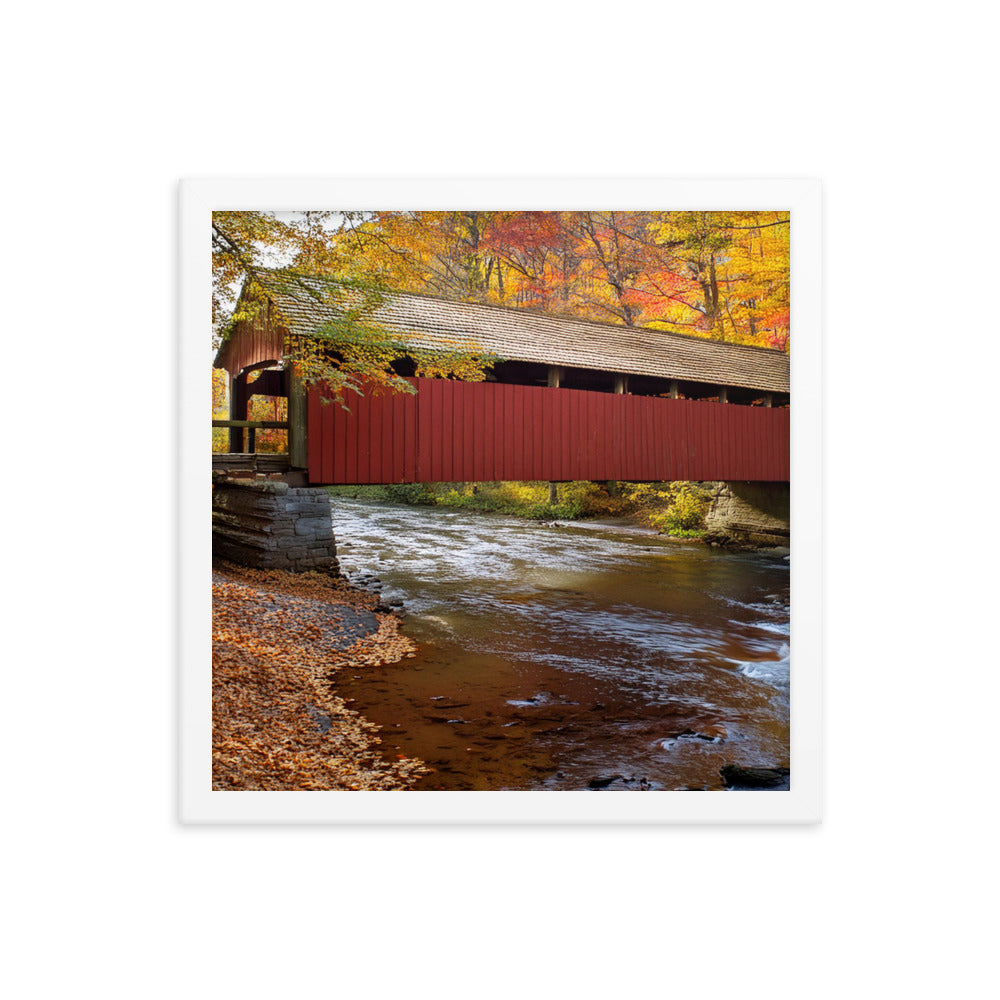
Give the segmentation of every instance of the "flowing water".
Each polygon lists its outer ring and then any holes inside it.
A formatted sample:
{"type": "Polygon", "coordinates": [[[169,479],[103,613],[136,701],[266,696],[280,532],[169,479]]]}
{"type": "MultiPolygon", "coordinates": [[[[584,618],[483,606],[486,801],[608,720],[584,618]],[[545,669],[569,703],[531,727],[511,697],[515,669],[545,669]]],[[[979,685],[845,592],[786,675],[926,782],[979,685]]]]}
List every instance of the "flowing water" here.
{"type": "Polygon", "coordinates": [[[419,644],[420,653],[397,664],[338,675],[337,688],[365,716],[382,727],[386,754],[420,758],[434,769],[417,787],[425,789],[573,789],[600,787],[608,790],[719,789],[722,765],[789,767],[789,565],[786,552],[735,554],[662,537],[633,525],[588,522],[551,525],[459,511],[337,499],[333,500],[333,517],[342,571],[356,582],[371,574],[381,581],[384,601],[403,600],[404,631],[419,644]]]}

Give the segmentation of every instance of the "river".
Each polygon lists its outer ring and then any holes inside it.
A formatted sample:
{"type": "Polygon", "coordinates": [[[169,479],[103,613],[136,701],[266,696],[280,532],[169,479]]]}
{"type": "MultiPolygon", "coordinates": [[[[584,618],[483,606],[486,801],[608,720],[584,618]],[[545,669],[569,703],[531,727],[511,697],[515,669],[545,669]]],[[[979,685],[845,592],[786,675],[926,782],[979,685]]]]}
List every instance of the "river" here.
{"type": "Polygon", "coordinates": [[[336,687],[365,716],[382,728],[386,754],[420,758],[435,770],[421,780],[418,789],[500,789],[721,790],[722,765],[789,767],[789,564],[786,551],[733,553],[663,537],[640,527],[621,523],[565,522],[549,525],[502,516],[334,498],[333,519],[342,571],[354,582],[377,576],[385,602],[401,601],[405,632],[419,644],[419,653],[394,665],[340,673],[336,687]]]}

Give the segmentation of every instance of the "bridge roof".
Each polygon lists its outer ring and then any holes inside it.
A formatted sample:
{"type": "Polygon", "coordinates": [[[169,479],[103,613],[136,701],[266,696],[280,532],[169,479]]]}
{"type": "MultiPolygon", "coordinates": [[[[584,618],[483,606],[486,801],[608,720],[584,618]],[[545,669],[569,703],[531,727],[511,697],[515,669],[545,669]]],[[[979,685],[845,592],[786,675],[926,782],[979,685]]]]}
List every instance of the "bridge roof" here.
{"type": "MultiPolygon", "coordinates": [[[[501,359],[651,376],[788,393],[790,358],[782,351],[726,343],[652,329],[584,321],[536,311],[454,301],[422,294],[391,293],[373,316],[373,321],[396,334],[401,342],[415,348],[465,350],[496,355],[501,359]]],[[[258,277],[294,335],[312,336],[335,317],[334,307],[309,291],[322,292],[325,279],[299,275],[290,283],[287,274],[263,272],[258,277]]]]}

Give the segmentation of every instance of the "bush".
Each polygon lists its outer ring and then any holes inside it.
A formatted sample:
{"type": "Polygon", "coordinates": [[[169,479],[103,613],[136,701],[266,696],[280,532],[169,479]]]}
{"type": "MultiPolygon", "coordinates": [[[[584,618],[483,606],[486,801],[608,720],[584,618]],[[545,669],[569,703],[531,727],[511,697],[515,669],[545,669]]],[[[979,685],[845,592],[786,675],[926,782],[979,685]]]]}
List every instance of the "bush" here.
{"type": "Polygon", "coordinates": [[[655,526],[671,535],[689,537],[694,533],[698,533],[704,526],[704,519],[708,506],[708,498],[704,491],[690,483],[675,483],[672,499],[668,507],[656,515],[655,526]]]}
{"type": "Polygon", "coordinates": [[[648,525],[675,537],[698,537],[703,532],[705,515],[709,506],[710,493],[699,484],[686,482],[621,484],[621,494],[629,506],[630,513],[648,525]]]}
{"type": "Polygon", "coordinates": [[[396,484],[394,485],[366,485],[328,486],[327,491],[333,497],[345,497],[366,500],[417,504],[434,502],[426,484],[396,484]]]}

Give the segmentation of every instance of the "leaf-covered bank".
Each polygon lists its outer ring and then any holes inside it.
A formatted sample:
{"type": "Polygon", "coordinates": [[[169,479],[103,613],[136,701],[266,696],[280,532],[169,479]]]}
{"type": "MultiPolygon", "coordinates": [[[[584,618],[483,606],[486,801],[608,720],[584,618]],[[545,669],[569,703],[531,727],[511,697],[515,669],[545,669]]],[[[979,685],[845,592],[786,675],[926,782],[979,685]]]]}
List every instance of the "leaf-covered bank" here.
{"type": "Polygon", "coordinates": [[[711,490],[707,484],[683,482],[655,483],[602,483],[579,481],[555,484],[553,499],[547,482],[501,482],[417,484],[327,487],[332,496],[463,509],[504,514],[538,520],[571,520],[605,517],[628,517],[674,537],[699,537],[704,531],[704,520],[711,498],[711,490]]]}
{"type": "Polygon", "coordinates": [[[252,570],[217,561],[213,571],[213,790],[387,790],[408,788],[428,769],[419,761],[405,758],[383,759],[377,728],[352,709],[334,691],[333,678],[338,670],[362,671],[369,666],[395,661],[414,653],[415,645],[398,631],[398,620],[391,614],[376,613],[377,596],[352,589],[345,581],[320,574],[252,570]]]}

